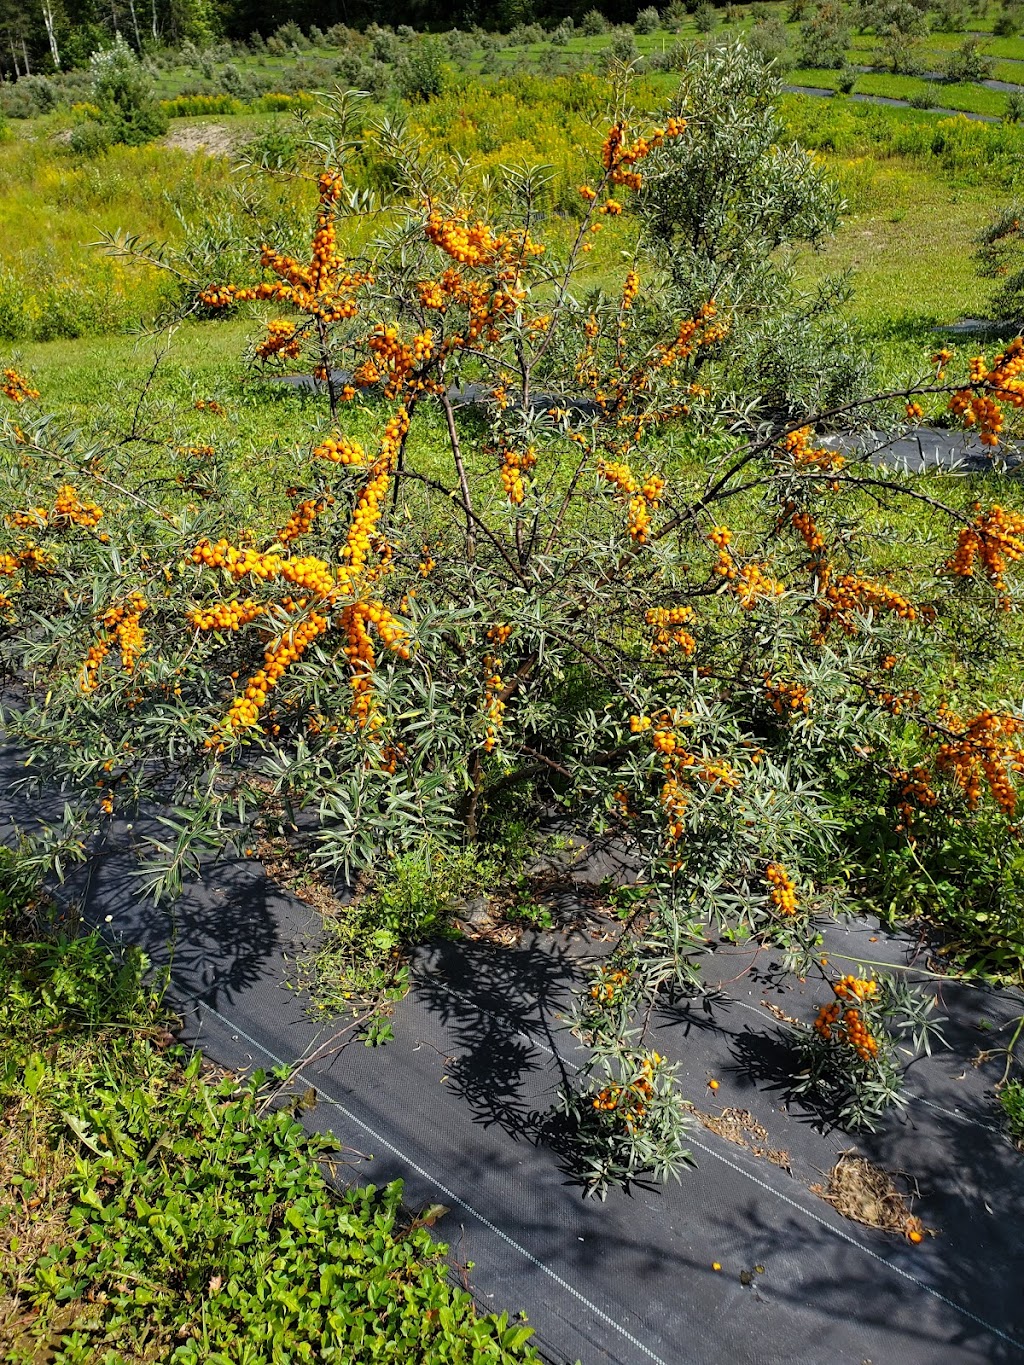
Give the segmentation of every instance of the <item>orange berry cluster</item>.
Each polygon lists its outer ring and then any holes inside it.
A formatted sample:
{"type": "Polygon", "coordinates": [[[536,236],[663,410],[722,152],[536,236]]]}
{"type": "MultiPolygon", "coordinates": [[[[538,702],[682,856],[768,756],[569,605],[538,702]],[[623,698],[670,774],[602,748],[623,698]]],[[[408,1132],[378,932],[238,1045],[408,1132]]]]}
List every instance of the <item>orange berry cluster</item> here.
{"type": "Polygon", "coordinates": [[[35,399],[39,398],[39,392],[31,387],[28,381],[13,368],[6,368],[3,373],[3,382],[0,386],[0,390],[8,399],[17,404],[21,403],[28,399],[35,399]]]}
{"type": "Polygon", "coordinates": [[[851,1046],[861,1059],[866,1061],[876,1056],[879,1049],[877,1041],[864,1021],[861,1010],[853,1003],[843,1004],[844,1001],[862,1003],[877,996],[877,981],[846,975],[832,985],[837,1000],[820,1007],[814,1025],[815,1031],[826,1041],[834,1040],[851,1046]]]}
{"type": "MultiPolygon", "coordinates": [[[[16,578],[22,568],[38,574],[48,572],[52,566],[52,561],[41,548],[30,540],[20,548],[16,554],[0,551],[0,577],[9,577],[16,578]]],[[[4,596],[3,610],[10,610],[13,605],[9,597],[4,596]]],[[[21,586],[20,583],[13,586],[21,586]]]]}
{"type": "Polygon", "coordinates": [[[277,534],[277,541],[286,544],[306,534],[317,517],[333,499],[305,499],[294,508],[287,523],[277,534]]]}
{"type": "Polygon", "coordinates": [[[877,997],[878,983],[874,979],[857,977],[847,974],[833,984],[833,991],[838,998],[847,1000],[854,999],[861,1002],[877,997]]]}
{"type": "MultiPolygon", "coordinates": [[[[235,731],[255,726],[258,722],[260,709],[265,705],[269,693],[292,663],[302,656],[314,639],[328,628],[328,619],[314,611],[306,620],[289,629],[282,637],[269,646],[264,655],[264,666],[252,675],[241,695],[232,702],[223,725],[223,731],[235,731]]],[[[222,748],[222,737],[216,733],[204,742],[208,748],[222,748]]]]}
{"type": "Polygon", "coordinates": [[[193,405],[194,409],[198,411],[207,411],[218,417],[227,417],[226,409],[217,400],[209,399],[197,399],[193,405]]]}
{"type": "Polygon", "coordinates": [[[234,632],[266,612],[266,606],[251,599],[243,601],[235,600],[224,603],[218,603],[208,608],[194,608],[187,613],[187,617],[193,626],[200,631],[220,630],[234,632]]]}
{"type": "Polygon", "coordinates": [[[646,624],[654,629],[654,633],[651,648],[654,655],[665,655],[671,652],[673,646],[679,649],[688,657],[696,651],[696,640],[683,627],[697,619],[692,608],[685,606],[669,608],[653,608],[648,610],[645,616],[646,624]]]}
{"type": "Polygon", "coordinates": [[[360,443],[351,438],[340,435],[333,435],[326,438],[312,450],[314,458],[321,458],[336,464],[360,466],[365,464],[366,460],[365,450],[360,443]]]}
{"type": "Polygon", "coordinates": [[[617,122],[610,128],[602,147],[602,163],[612,184],[621,184],[637,193],[641,189],[642,177],[634,168],[636,164],[662,145],[666,139],[678,137],[685,131],[686,121],[671,116],[664,128],[655,127],[645,136],[641,136],[632,143],[628,142],[625,122],[617,122]]]}
{"type": "Polygon", "coordinates": [[[400,744],[382,744],[379,753],[377,763],[378,770],[391,774],[395,773],[400,763],[404,762],[407,754],[406,746],[400,744]]]}
{"type": "Polygon", "coordinates": [[[763,598],[784,596],[785,590],[782,584],[765,572],[765,566],[752,563],[743,566],[739,573],[734,586],[737,597],[742,608],[749,611],[763,598]]]}
{"type": "Polygon", "coordinates": [[[601,460],[598,465],[598,474],[616,488],[627,504],[627,532],[634,541],[642,544],[648,540],[652,510],[658,507],[664,494],[665,480],[659,475],[651,474],[641,485],[627,463],[601,460]]]}
{"type": "Polygon", "coordinates": [[[785,591],[783,585],[765,572],[765,566],[754,563],[739,567],[729,548],[734,534],[725,525],[713,527],[707,538],[718,551],[712,571],[730,584],[744,610],[751,610],[762,598],[782,596],[785,591]]]}
{"type": "Polygon", "coordinates": [[[853,614],[888,612],[910,622],[917,620],[918,612],[901,594],[877,582],[852,574],[848,574],[829,582],[825,588],[823,601],[819,603],[819,629],[817,638],[822,640],[832,624],[836,622],[847,636],[856,632],[853,614]]]}
{"type": "Polygon", "coordinates": [[[54,562],[41,547],[30,541],[21,547],[19,554],[19,559],[22,566],[31,572],[38,573],[47,573],[54,567],[54,562]]]}
{"type": "Polygon", "coordinates": [[[707,538],[711,544],[717,548],[718,554],[712,571],[718,576],[731,580],[736,579],[737,573],[734,559],[728,548],[733,538],[733,532],[726,526],[722,525],[713,527],[707,538]]]}
{"type": "Polygon", "coordinates": [[[376,628],[384,646],[403,658],[410,658],[407,634],[402,626],[385,606],[378,602],[357,601],[344,608],[341,615],[341,625],[346,637],[345,652],[352,670],[351,684],[353,695],[351,714],[360,728],[376,729],[380,724],[372,689],[372,677],[376,664],[376,655],[368,626],[372,624],[376,628]]]}
{"type": "Polygon", "coordinates": [[[301,344],[296,335],[296,326],[288,320],[278,319],[267,323],[267,337],[255,347],[255,355],[262,360],[266,360],[276,355],[292,359],[298,359],[301,353],[301,344]]]}
{"type": "Polygon", "coordinates": [[[996,446],[1005,421],[1000,402],[1008,402],[1014,407],[1024,407],[1024,339],[1017,337],[1004,351],[995,357],[990,369],[982,355],[971,359],[968,385],[954,393],[948,406],[963,422],[965,426],[977,428],[982,444],[992,447],[996,446]]]}
{"type": "Polygon", "coordinates": [[[923,408],[919,402],[912,400],[907,402],[905,410],[907,418],[912,421],[919,421],[923,418],[924,414],[923,408]]]}
{"type": "Polygon", "coordinates": [[[138,658],[145,647],[144,633],[139,620],[149,604],[141,593],[133,592],[123,604],[112,605],[99,618],[101,630],[94,644],[89,648],[79,676],[80,690],[85,693],[93,692],[98,685],[100,667],[112,647],[116,645],[120,651],[122,666],[126,672],[133,672],[138,658]]]}
{"type": "Polygon", "coordinates": [[[955,551],[945,565],[946,571],[962,577],[973,577],[979,560],[986,575],[999,594],[1001,606],[1008,609],[1011,601],[1006,594],[1005,573],[1009,563],[1024,559],[1024,515],[1007,511],[996,503],[987,512],[982,512],[978,503],[974,507],[978,513],[973,524],[960,530],[955,551]]]}
{"type": "Polygon", "coordinates": [[[799,533],[812,556],[808,566],[819,573],[823,566],[823,558],[821,553],[825,547],[824,537],[809,512],[793,510],[788,518],[795,530],[799,533]]]}
{"type": "Polygon", "coordinates": [[[765,673],[763,677],[765,694],[773,711],[780,716],[796,711],[809,712],[811,707],[811,695],[808,689],[802,684],[772,679],[771,674],[765,673]]]}
{"type": "MultiPolygon", "coordinates": [[[[358,309],[353,295],[360,287],[372,283],[372,276],[364,272],[343,270],[337,248],[334,224],[334,207],[342,191],[341,177],[336,171],[326,171],[319,178],[319,201],[311,246],[311,258],[308,266],[304,266],[291,257],[264,246],[261,253],[261,265],[278,276],[278,280],[247,287],[228,285],[212,285],[200,291],[199,300],[208,307],[223,308],[234,302],[269,300],[292,303],[300,311],[329,323],[356,316],[358,309]]],[[[271,332],[266,342],[274,338],[271,332]]]]}
{"type": "Polygon", "coordinates": [[[395,324],[379,324],[367,339],[367,344],[377,360],[366,361],[356,370],[356,381],[362,387],[385,380],[385,396],[394,397],[400,393],[414,370],[431,359],[434,354],[434,332],[429,329],[414,335],[408,343],[403,341],[395,324]]]}
{"type": "Polygon", "coordinates": [[[458,351],[482,338],[495,342],[501,336],[496,324],[502,319],[513,316],[527,295],[521,284],[521,261],[514,261],[491,271],[486,279],[468,279],[458,270],[449,267],[436,281],[422,281],[417,288],[424,307],[445,313],[452,303],[465,307],[468,313],[466,334],[451,332],[445,343],[444,352],[458,351]]]}
{"type": "Polygon", "coordinates": [[[42,548],[32,541],[27,541],[18,551],[17,556],[6,553],[0,555],[0,574],[7,576],[14,576],[22,567],[30,572],[42,573],[47,572],[53,567],[53,562],[42,548]]]}
{"type": "MultiPolygon", "coordinates": [[[[685,833],[685,815],[688,805],[688,786],[686,780],[691,773],[699,777],[714,789],[720,788],[733,789],[739,786],[739,779],[729,764],[723,759],[709,760],[688,751],[673,728],[671,718],[665,718],[653,727],[652,746],[662,757],[661,761],[665,777],[660,794],[661,804],[667,818],[667,833],[670,844],[676,842],[685,833]]],[[[630,716],[630,729],[632,733],[642,733],[652,728],[653,722],[649,716],[630,716]]]]}
{"type": "Polygon", "coordinates": [[[528,474],[536,465],[536,452],[532,445],[521,451],[505,448],[502,453],[502,463],[500,475],[503,488],[510,503],[517,506],[523,503],[525,495],[525,487],[524,474],[528,474]]]}
{"type": "Polygon", "coordinates": [[[654,1094],[653,1080],[657,1069],[665,1060],[658,1054],[654,1052],[642,1060],[639,1069],[640,1074],[636,1080],[625,1086],[615,1085],[604,1087],[592,1101],[592,1107],[600,1112],[615,1112],[630,1132],[643,1122],[654,1094]]]}
{"type": "Polygon", "coordinates": [[[342,555],[352,573],[358,573],[364,568],[371,546],[371,537],[382,515],[391,475],[396,465],[401,447],[409,428],[409,414],[404,406],[399,408],[386,425],[377,457],[370,470],[369,478],[361,491],[355,507],[342,555]]]}
{"type": "Polygon", "coordinates": [[[835,1040],[848,1043],[862,1060],[866,1061],[878,1054],[878,1042],[871,1034],[864,1022],[860,1011],[854,1007],[843,1008],[837,1001],[821,1006],[814,1024],[815,1031],[826,1041],[835,1040]]]}
{"type": "Polygon", "coordinates": [[[1024,747],[1014,741],[1024,734],[1024,719],[986,709],[965,723],[944,705],[939,708],[939,719],[953,734],[940,745],[936,758],[936,769],[947,774],[964,793],[970,809],[975,810],[981,801],[983,779],[987,784],[995,802],[1006,814],[1012,816],[1016,809],[1017,795],[1011,775],[1024,775],[1024,747]]]}
{"type": "Polygon", "coordinates": [[[659,362],[662,367],[667,367],[691,357],[698,348],[710,346],[722,340],[728,335],[729,325],[727,320],[715,321],[718,311],[716,302],[712,299],[702,305],[695,316],[680,322],[673,342],[659,347],[659,362]]]}
{"type": "Polygon", "coordinates": [[[601,1004],[608,1004],[616,1002],[621,996],[623,989],[629,980],[629,973],[621,969],[614,969],[606,966],[601,968],[598,974],[598,978],[590,988],[590,997],[601,1004]]]}
{"type": "Polygon", "coordinates": [[[907,706],[917,705],[920,701],[920,693],[914,689],[908,689],[902,692],[895,692],[891,690],[877,687],[869,683],[865,688],[867,694],[878,706],[896,716],[900,715],[907,706]]]}
{"type": "Polygon", "coordinates": [[[947,348],[942,348],[931,356],[931,361],[937,368],[937,380],[942,381],[945,376],[945,368],[948,363],[953,357],[953,351],[947,348]]]}
{"type": "Polygon", "coordinates": [[[630,310],[638,295],[640,287],[640,277],[637,271],[632,269],[627,272],[623,285],[621,305],[623,310],[630,310]]]}
{"type": "Polygon", "coordinates": [[[248,575],[260,581],[282,578],[293,585],[329,600],[333,599],[339,588],[338,581],[327,562],[311,556],[287,558],[277,554],[266,554],[246,548],[235,548],[224,538],[215,543],[205,540],[199,543],[190,554],[191,561],[212,568],[224,568],[237,582],[248,575]]]}
{"type": "Polygon", "coordinates": [[[487,266],[497,263],[508,264],[528,257],[542,255],[546,247],[532,241],[527,232],[496,233],[481,220],[468,225],[464,217],[443,218],[438,209],[431,209],[425,228],[426,238],[458,263],[473,267],[487,266]]]}
{"type": "Polygon", "coordinates": [[[831,986],[837,997],[828,1005],[822,1005],[814,1024],[815,1031],[828,1042],[835,1034],[838,1041],[845,1041],[863,1062],[878,1055],[878,1040],[872,1037],[862,1013],[854,1003],[843,1006],[845,1001],[862,1004],[878,996],[878,982],[862,976],[843,976],[831,986]]]}
{"type": "Polygon", "coordinates": [[[341,175],[337,171],[327,170],[320,176],[318,185],[320,198],[312,244],[310,271],[310,285],[317,293],[330,281],[338,265],[337,243],[333,208],[341,193],[343,187],[341,175]]]}
{"type": "Polygon", "coordinates": [[[932,788],[929,773],[926,767],[919,765],[909,771],[899,768],[893,770],[892,777],[896,787],[896,805],[901,817],[900,829],[907,828],[912,822],[915,814],[919,809],[935,807],[939,798],[932,788]]]}
{"type": "MultiPolygon", "coordinates": [[[[191,553],[192,561],[213,568],[224,568],[237,582],[249,574],[259,582],[279,578],[317,597],[320,607],[332,608],[340,597],[353,597],[356,579],[365,574],[366,581],[388,569],[391,547],[377,541],[376,531],[384,506],[388,487],[409,422],[407,410],[402,406],[387,422],[377,456],[357,500],[342,553],[345,564],[337,570],[314,556],[292,557],[231,546],[226,540],[201,542],[191,553]],[[381,567],[367,570],[367,560],[375,545],[384,558],[381,567]]],[[[371,689],[375,655],[368,626],[375,627],[384,646],[408,658],[407,633],[382,602],[355,600],[343,607],[339,623],[346,637],[345,651],[353,670],[353,716],[360,727],[376,722],[371,689]]],[[[223,727],[210,738],[210,746],[222,750],[224,732],[256,724],[267,691],[318,634],[330,627],[330,617],[313,612],[307,621],[297,626],[268,651],[265,669],[251,680],[244,695],[236,701],[223,727]]],[[[303,532],[326,503],[310,499],[299,504],[279,539],[287,542],[303,532]]],[[[332,439],[331,454],[353,454],[343,438],[332,439]]],[[[296,606],[289,597],[283,604],[290,611],[296,606]]],[[[306,609],[306,600],[300,598],[299,609],[306,609]]]]}
{"type": "Polygon", "coordinates": [[[215,449],[212,445],[206,444],[178,446],[177,453],[184,456],[196,459],[203,459],[212,458],[215,454],[215,449]]]}
{"type": "Polygon", "coordinates": [[[47,524],[49,517],[49,511],[43,507],[36,507],[23,511],[15,511],[6,517],[7,524],[18,529],[38,528],[47,524]]]}
{"type": "Polygon", "coordinates": [[[782,864],[773,862],[767,866],[765,874],[766,880],[772,885],[771,898],[781,914],[787,916],[791,916],[795,914],[797,903],[795,884],[782,864]]]}
{"type": "Polygon", "coordinates": [[[486,753],[492,752],[497,745],[499,732],[503,724],[506,705],[502,695],[505,684],[500,672],[502,665],[502,659],[495,655],[488,654],[483,657],[484,687],[483,712],[486,720],[483,747],[486,753]]]}
{"type": "Polygon", "coordinates": [[[50,526],[56,530],[72,524],[88,529],[94,528],[103,517],[103,510],[98,504],[80,498],[74,485],[64,484],[58,490],[52,511],[40,506],[10,514],[6,518],[8,525],[18,529],[26,529],[50,526]]]}
{"type": "Polygon", "coordinates": [[[103,509],[98,505],[88,500],[80,499],[76,490],[71,484],[64,484],[58,490],[51,519],[51,526],[66,523],[74,524],[88,529],[94,527],[103,518],[103,509]]]}
{"type": "Polygon", "coordinates": [[[823,446],[815,448],[812,444],[813,430],[809,425],[787,433],[781,440],[779,448],[790,459],[796,467],[815,467],[827,472],[837,472],[843,468],[846,462],[844,456],[823,446]]]}

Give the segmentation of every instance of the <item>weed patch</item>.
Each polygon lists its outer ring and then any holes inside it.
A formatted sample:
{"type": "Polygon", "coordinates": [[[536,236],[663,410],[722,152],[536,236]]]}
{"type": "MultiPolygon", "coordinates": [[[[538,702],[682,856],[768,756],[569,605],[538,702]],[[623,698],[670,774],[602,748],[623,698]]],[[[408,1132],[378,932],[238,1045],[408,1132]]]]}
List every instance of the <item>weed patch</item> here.
{"type": "Polygon", "coordinates": [[[58,1365],[88,1365],[100,1359],[154,1359],[224,1365],[277,1359],[410,1362],[531,1361],[530,1328],[503,1315],[477,1313],[470,1295],[449,1283],[443,1246],[402,1209],[400,1184],[339,1191],[333,1180],[345,1160],[330,1137],[308,1137],[287,1105],[267,1113],[265,1078],[218,1075],[173,1045],[159,1002],[140,985],[145,962],[136,955],[118,963],[95,935],[76,938],[50,934],[43,909],[32,909],[0,888],[0,1110],[0,1354],[13,1365],[46,1359],[58,1365]]]}

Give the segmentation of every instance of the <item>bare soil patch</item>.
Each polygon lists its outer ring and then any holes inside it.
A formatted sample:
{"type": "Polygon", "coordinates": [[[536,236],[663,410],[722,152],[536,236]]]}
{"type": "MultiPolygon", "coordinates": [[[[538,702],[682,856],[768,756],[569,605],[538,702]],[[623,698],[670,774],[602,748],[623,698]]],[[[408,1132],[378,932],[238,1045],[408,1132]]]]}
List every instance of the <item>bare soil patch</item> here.
{"type": "Polygon", "coordinates": [[[192,153],[204,152],[209,155],[231,155],[235,149],[236,139],[235,134],[223,124],[202,122],[190,123],[177,122],[164,139],[164,146],[192,153]]]}

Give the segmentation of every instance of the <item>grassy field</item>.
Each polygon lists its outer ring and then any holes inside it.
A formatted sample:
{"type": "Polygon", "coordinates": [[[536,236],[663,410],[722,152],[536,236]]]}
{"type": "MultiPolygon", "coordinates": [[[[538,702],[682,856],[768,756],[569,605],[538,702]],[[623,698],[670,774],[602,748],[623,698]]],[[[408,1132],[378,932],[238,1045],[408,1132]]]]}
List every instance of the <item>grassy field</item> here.
{"type": "MultiPolygon", "coordinates": [[[[126,404],[151,363],[154,344],[130,334],[177,296],[172,277],[110,259],[92,245],[102,231],[131,230],[145,239],[179,241],[198,223],[216,222],[239,233],[226,266],[245,277],[255,247],[232,192],[231,155],[159,147],[115,149],[96,162],[72,163],[41,126],[19,131],[0,146],[0,324],[4,359],[26,367],[76,422],[89,423],[95,413],[110,414],[109,395],[122,392],[126,404]]],[[[797,258],[798,275],[810,285],[827,273],[850,272],[852,315],[876,348],[880,380],[897,364],[915,373],[939,330],[963,317],[985,317],[991,288],[972,259],[979,231],[1010,193],[1005,183],[1018,156],[1016,131],[912,112],[787,95],[782,114],[794,137],[817,147],[847,201],[845,222],[834,240],[797,258]]],[[[589,124],[590,110],[607,91],[597,82],[585,92],[585,113],[555,101],[538,120],[543,84],[532,79],[519,94],[503,84],[476,91],[471,102],[450,95],[409,110],[411,132],[440,153],[471,158],[478,179],[513,160],[547,162],[554,170],[553,202],[575,215],[581,152],[595,153],[600,134],[589,124]]],[[[173,346],[158,389],[171,400],[219,397],[235,408],[249,404],[242,353],[267,311],[254,310],[246,320],[189,325],[173,346]]],[[[267,114],[176,120],[170,139],[243,149],[250,138],[286,134],[289,116],[267,114]]],[[[282,395],[267,409],[251,403],[251,439],[261,445],[297,439],[284,415],[293,399],[282,395]]],[[[308,191],[285,182],[263,199],[272,223],[310,203],[308,191]]],[[[598,241],[587,275],[597,285],[616,264],[624,239],[598,241]]],[[[547,224],[548,237],[571,232],[574,219],[555,216],[547,224]]],[[[362,158],[363,171],[372,180],[373,159],[362,158]]],[[[646,87],[639,93],[652,102],[657,93],[646,87]]]]}

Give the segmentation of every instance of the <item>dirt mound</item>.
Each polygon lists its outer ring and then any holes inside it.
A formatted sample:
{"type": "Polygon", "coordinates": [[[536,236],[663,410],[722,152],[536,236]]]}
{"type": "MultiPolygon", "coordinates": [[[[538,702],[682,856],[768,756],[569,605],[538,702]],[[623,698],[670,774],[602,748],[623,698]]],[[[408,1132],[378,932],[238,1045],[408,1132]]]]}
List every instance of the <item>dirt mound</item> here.
{"type": "Polygon", "coordinates": [[[167,135],[164,140],[165,146],[193,153],[204,152],[209,155],[230,155],[235,147],[236,138],[232,131],[220,123],[196,122],[184,123],[178,122],[167,135]]]}

